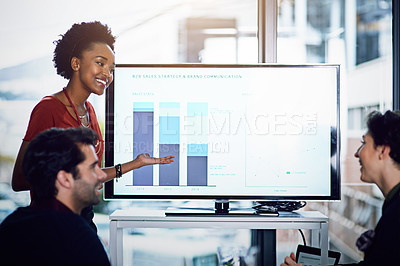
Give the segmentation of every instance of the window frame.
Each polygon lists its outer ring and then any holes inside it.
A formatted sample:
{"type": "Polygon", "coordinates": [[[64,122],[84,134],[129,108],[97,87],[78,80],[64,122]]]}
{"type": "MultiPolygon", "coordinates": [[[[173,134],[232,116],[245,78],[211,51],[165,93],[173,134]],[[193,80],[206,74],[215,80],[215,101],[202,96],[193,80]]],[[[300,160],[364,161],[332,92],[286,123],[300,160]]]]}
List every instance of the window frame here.
{"type": "Polygon", "coordinates": [[[393,63],[393,93],[392,97],[393,105],[393,110],[400,110],[400,81],[399,77],[400,67],[400,55],[399,51],[400,45],[400,3],[399,1],[392,1],[392,46],[393,60],[392,65],[393,63]]]}

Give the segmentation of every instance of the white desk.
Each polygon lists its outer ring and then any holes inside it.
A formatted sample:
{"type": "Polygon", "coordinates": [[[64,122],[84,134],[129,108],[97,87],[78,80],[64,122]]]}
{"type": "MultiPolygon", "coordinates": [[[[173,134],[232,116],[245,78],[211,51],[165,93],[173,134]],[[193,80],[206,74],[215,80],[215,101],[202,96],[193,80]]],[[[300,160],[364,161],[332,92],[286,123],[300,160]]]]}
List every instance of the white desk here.
{"type": "Polygon", "coordinates": [[[328,243],[328,217],[316,211],[299,211],[291,213],[289,212],[280,213],[279,217],[255,216],[165,216],[165,210],[148,210],[137,212],[137,210],[133,211],[125,210],[116,210],[110,216],[110,240],[109,244],[111,261],[112,266],[118,266],[123,265],[123,228],[221,228],[244,229],[307,229],[311,230],[311,246],[316,246],[321,248],[321,265],[327,265],[328,243]]]}

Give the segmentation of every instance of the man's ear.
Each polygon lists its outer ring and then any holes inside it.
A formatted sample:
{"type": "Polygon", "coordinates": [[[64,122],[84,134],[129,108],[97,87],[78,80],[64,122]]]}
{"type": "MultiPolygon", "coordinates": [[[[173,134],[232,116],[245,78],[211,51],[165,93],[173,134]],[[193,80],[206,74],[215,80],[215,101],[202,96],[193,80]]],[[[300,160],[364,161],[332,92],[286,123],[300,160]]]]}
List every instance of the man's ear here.
{"type": "Polygon", "coordinates": [[[56,182],[56,186],[57,184],[60,186],[67,189],[71,189],[73,185],[74,179],[71,173],[69,173],[63,170],[61,170],[57,173],[56,182]]]}
{"type": "Polygon", "coordinates": [[[391,156],[389,155],[391,150],[389,145],[382,145],[380,146],[379,147],[379,151],[380,151],[379,155],[379,159],[385,159],[391,156]]]}

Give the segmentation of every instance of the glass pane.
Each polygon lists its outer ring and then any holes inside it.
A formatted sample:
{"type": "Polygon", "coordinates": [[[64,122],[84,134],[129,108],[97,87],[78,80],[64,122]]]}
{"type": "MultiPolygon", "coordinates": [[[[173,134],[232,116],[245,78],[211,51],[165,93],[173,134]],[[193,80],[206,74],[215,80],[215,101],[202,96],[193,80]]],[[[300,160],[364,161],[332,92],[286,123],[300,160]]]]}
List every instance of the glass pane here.
{"type": "Polygon", "coordinates": [[[279,5],[278,32],[277,44],[278,48],[277,63],[330,63],[341,64],[341,109],[342,153],[343,162],[342,181],[347,182],[358,182],[358,172],[354,173],[348,166],[358,162],[352,159],[356,143],[365,129],[364,124],[366,115],[373,110],[386,110],[392,108],[392,86],[391,1],[373,1],[305,0],[290,1],[286,0],[280,0],[279,5]]]}
{"type": "MultiPolygon", "coordinates": [[[[257,63],[257,0],[130,0],[105,1],[99,0],[95,2],[71,0],[60,9],[60,2],[48,0],[17,0],[0,2],[0,23],[5,26],[0,27],[0,34],[7,39],[0,43],[0,130],[0,204],[0,222],[17,207],[29,204],[30,200],[29,192],[23,193],[14,193],[9,186],[15,158],[24,136],[32,109],[41,98],[61,90],[69,82],[56,75],[52,61],[54,47],[53,43],[75,23],[98,20],[110,27],[117,40],[115,46],[117,64],[134,63],[257,63]]],[[[180,234],[181,230],[157,232],[157,237],[163,234],[173,243],[183,243],[188,251],[180,253],[178,244],[170,247],[179,255],[186,256],[176,259],[193,265],[196,260],[215,261],[217,252],[215,246],[233,242],[238,245],[250,245],[249,230],[223,230],[206,232],[195,230],[180,234]],[[202,245],[202,250],[196,249],[204,239],[214,245],[202,245]]],[[[119,201],[110,203],[104,202],[95,207],[95,222],[103,239],[108,240],[108,214],[118,208],[132,208],[132,202],[119,201]]],[[[149,263],[156,257],[152,244],[155,236],[145,230],[138,232],[127,232],[127,234],[148,239],[136,251],[147,257],[149,263]]],[[[88,98],[95,107],[100,126],[104,126],[105,112],[105,97],[92,96],[88,98]]],[[[136,204],[145,208],[160,207],[168,207],[171,203],[149,202],[136,204]]],[[[159,262],[159,264],[170,265],[168,262],[159,262]]],[[[128,249],[133,245],[126,244],[128,249]]]]}
{"type": "Polygon", "coordinates": [[[392,2],[387,0],[280,0],[278,18],[277,63],[328,63],[341,64],[341,156],[342,201],[337,203],[323,203],[311,202],[307,207],[326,213],[330,218],[331,246],[341,250],[345,260],[352,261],[360,261],[362,253],[355,247],[355,241],[362,232],[374,227],[380,215],[380,207],[382,203],[382,195],[375,185],[365,184],[360,181],[360,168],[359,163],[354,154],[360,144],[361,137],[366,131],[365,121],[367,114],[374,110],[384,111],[392,108],[392,2]]]}
{"type": "Polygon", "coordinates": [[[136,18],[128,20],[128,27],[125,19],[123,25],[116,27],[120,32],[118,40],[117,63],[188,63],[239,63],[257,63],[257,40],[256,36],[257,28],[257,0],[233,1],[226,0],[186,1],[158,1],[156,5],[152,1],[140,2],[136,4],[137,8],[130,13],[126,13],[126,18],[136,18]]]}
{"type": "MultiPolygon", "coordinates": [[[[19,0],[8,3],[0,2],[1,15],[0,22],[8,27],[0,27],[0,34],[8,39],[0,44],[0,51],[2,59],[0,63],[0,134],[1,144],[0,155],[1,161],[0,182],[9,183],[14,160],[24,135],[32,108],[43,97],[54,93],[66,85],[67,81],[56,75],[52,60],[54,48],[53,42],[69,29],[73,23],[97,20],[108,25],[117,37],[116,46],[116,63],[186,63],[197,62],[220,63],[257,63],[257,0],[206,0],[202,1],[182,0],[162,0],[140,1],[121,0],[113,2],[98,0],[94,6],[88,2],[72,0],[69,5],[63,7],[63,12],[54,12],[60,8],[54,1],[44,0],[36,1],[19,0]],[[39,12],[35,12],[40,6],[47,6],[39,12]],[[77,5],[85,12],[76,12],[77,5]]],[[[104,97],[91,97],[90,100],[95,107],[100,125],[104,124],[104,97]]]]}

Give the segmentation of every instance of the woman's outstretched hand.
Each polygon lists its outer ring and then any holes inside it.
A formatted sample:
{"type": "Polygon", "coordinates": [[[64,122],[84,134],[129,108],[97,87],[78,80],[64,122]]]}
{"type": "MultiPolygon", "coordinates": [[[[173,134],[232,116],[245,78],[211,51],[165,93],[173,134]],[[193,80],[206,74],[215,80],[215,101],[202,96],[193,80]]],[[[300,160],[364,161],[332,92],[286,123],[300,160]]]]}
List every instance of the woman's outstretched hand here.
{"type": "MultiPolygon", "coordinates": [[[[160,158],[151,157],[148,153],[144,154],[140,154],[133,160],[128,162],[121,165],[122,174],[124,174],[135,169],[141,168],[141,167],[149,165],[160,164],[169,164],[175,161],[172,159],[176,157],[172,156],[168,156],[160,158]]],[[[116,170],[115,166],[111,166],[113,167],[108,167],[101,169],[106,172],[106,176],[107,177],[102,180],[103,183],[111,180],[116,177],[116,170]]]]}
{"type": "Polygon", "coordinates": [[[138,161],[141,166],[157,164],[169,164],[175,161],[172,159],[176,157],[172,156],[168,156],[159,158],[152,157],[147,153],[145,154],[139,154],[136,159],[138,161]]]}

